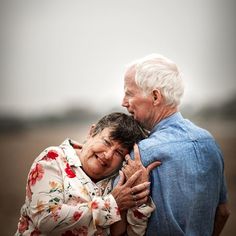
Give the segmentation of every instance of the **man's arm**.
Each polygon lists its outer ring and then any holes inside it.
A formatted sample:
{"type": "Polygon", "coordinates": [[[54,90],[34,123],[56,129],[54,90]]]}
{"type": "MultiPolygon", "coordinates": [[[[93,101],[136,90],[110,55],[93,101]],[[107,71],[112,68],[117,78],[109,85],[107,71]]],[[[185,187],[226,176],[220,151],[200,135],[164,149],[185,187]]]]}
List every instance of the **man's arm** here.
{"type": "Polygon", "coordinates": [[[219,236],[225,225],[228,218],[230,214],[229,207],[228,209],[228,205],[229,204],[226,203],[218,205],[215,216],[214,228],[213,232],[213,236],[219,236]]]}

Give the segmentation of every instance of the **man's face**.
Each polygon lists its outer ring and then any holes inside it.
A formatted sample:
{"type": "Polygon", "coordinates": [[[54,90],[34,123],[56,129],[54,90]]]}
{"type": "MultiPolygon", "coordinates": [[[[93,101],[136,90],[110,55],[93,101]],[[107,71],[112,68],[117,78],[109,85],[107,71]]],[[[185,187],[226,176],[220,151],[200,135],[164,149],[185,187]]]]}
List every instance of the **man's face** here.
{"type": "Polygon", "coordinates": [[[80,157],[84,171],[94,180],[97,181],[111,175],[119,169],[124,159],[124,155],[128,154],[128,149],[124,148],[120,143],[111,139],[110,136],[111,128],[106,128],[99,133],[94,136],[90,136],[87,140],[82,149],[80,155],[80,157]]]}
{"type": "Polygon", "coordinates": [[[136,84],[134,78],[135,74],[135,70],[131,68],[125,75],[124,84],[124,92],[125,92],[122,103],[122,106],[126,108],[130,114],[134,116],[134,119],[138,121],[143,127],[148,128],[149,128],[150,124],[150,116],[149,118],[150,113],[150,109],[152,109],[152,97],[149,95],[144,94],[144,93],[136,84]]]}

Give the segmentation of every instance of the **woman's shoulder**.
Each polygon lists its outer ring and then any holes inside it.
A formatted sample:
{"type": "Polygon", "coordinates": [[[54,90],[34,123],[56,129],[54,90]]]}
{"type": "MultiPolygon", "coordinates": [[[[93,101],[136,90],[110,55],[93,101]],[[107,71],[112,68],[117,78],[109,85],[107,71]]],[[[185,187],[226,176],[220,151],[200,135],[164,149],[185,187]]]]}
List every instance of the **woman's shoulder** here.
{"type": "Polygon", "coordinates": [[[65,158],[65,155],[63,149],[59,146],[49,146],[46,148],[35,158],[34,163],[43,162],[55,161],[56,162],[65,158]]]}

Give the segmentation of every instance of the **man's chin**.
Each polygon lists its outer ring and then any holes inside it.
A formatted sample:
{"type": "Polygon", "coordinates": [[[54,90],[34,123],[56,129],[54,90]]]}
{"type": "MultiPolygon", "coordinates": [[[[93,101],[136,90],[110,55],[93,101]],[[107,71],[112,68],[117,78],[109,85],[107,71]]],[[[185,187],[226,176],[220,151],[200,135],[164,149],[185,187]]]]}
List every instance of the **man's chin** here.
{"type": "Polygon", "coordinates": [[[150,129],[147,124],[146,122],[141,122],[137,120],[136,120],[142,128],[148,131],[150,131],[150,129]]]}

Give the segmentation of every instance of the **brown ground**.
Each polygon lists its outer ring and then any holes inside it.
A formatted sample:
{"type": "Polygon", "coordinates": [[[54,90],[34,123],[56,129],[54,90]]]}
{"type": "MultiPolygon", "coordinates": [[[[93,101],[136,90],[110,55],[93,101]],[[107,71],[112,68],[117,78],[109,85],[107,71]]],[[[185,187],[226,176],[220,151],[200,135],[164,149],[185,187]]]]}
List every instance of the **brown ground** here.
{"type": "MultiPolygon", "coordinates": [[[[89,124],[85,124],[84,126],[72,125],[54,126],[50,126],[50,128],[41,127],[15,133],[10,133],[0,134],[0,146],[1,154],[0,163],[1,171],[0,186],[1,190],[0,195],[0,235],[7,236],[13,235],[16,229],[20,208],[24,200],[25,192],[25,184],[28,171],[34,159],[45,147],[60,144],[67,136],[81,142],[86,135],[89,124]]],[[[229,203],[231,210],[231,216],[222,234],[224,236],[231,236],[236,235],[236,205],[235,201],[236,197],[236,191],[235,187],[236,179],[236,160],[234,147],[236,149],[236,127],[235,123],[220,122],[220,123],[209,122],[201,125],[211,131],[218,141],[223,151],[225,159],[225,171],[228,184],[229,194],[229,203]]]]}

